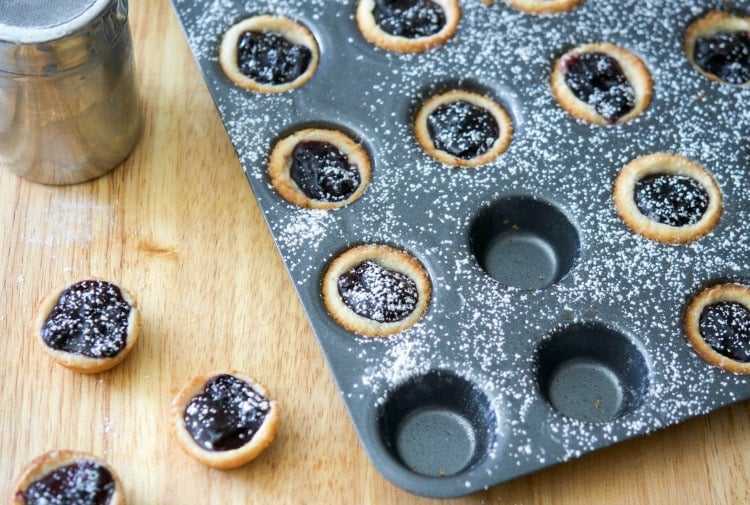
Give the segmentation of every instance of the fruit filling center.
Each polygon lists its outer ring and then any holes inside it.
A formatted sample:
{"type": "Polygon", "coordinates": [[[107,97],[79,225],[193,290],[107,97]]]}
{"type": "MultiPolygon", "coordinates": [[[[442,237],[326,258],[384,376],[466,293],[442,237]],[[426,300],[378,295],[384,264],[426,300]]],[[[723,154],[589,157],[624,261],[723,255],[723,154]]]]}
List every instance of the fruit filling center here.
{"type": "Polygon", "coordinates": [[[419,295],[416,283],[408,276],[400,272],[390,270],[383,267],[374,261],[366,260],[343,274],[338,281],[338,290],[345,304],[358,315],[382,323],[396,322],[407,318],[415,309],[419,299],[419,295]]]}
{"type": "Polygon", "coordinates": [[[634,88],[627,78],[620,64],[616,59],[605,53],[592,52],[573,55],[565,60],[564,77],[566,84],[575,96],[595,109],[597,113],[610,123],[614,123],[629,113],[635,108],[636,100],[634,88]]]}
{"type": "Polygon", "coordinates": [[[345,200],[355,193],[361,183],[361,177],[358,167],[350,162],[347,156],[331,143],[320,141],[304,141],[297,144],[292,153],[290,169],[290,176],[304,194],[312,199],[329,202],[337,202],[345,200]]]}
{"type": "Polygon", "coordinates": [[[436,3],[430,0],[375,0],[375,5],[373,13],[376,22],[382,30],[391,35],[412,39],[426,37],[439,33],[446,24],[445,14],[442,8],[436,3]]]}
{"type": "Polygon", "coordinates": [[[132,307],[123,297],[121,290],[113,284],[104,281],[86,280],[72,285],[64,290],[41,329],[41,336],[44,342],[54,349],[97,359],[112,357],[119,353],[126,345],[129,318],[132,307]]]}
{"type": "Polygon", "coordinates": [[[270,409],[269,401],[245,381],[228,374],[222,374],[212,378],[206,383],[202,392],[193,397],[186,407],[183,415],[186,428],[196,442],[203,448],[210,451],[223,451],[236,449],[248,443],[261,427],[270,409]]]}
{"type": "Polygon", "coordinates": [[[492,147],[499,137],[499,126],[495,117],[486,109],[462,100],[442,105],[430,114],[427,119],[428,132],[436,148],[459,158],[468,160],[484,154],[492,147]]]}
{"type": "Polygon", "coordinates": [[[261,84],[280,85],[292,82],[306,72],[312,58],[312,53],[310,49],[302,45],[294,44],[278,33],[259,31],[247,31],[240,36],[237,48],[237,62],[240,72],[246,76],[261,84]]]}
{"type": "Polygon", "coordinates": [[[704,308],[699,319],[699,328],[702,338],[717,352],[733,360],[744,363],[750,362],[750,310],[739,302],[725,301],[709,305],[704,308]]]}

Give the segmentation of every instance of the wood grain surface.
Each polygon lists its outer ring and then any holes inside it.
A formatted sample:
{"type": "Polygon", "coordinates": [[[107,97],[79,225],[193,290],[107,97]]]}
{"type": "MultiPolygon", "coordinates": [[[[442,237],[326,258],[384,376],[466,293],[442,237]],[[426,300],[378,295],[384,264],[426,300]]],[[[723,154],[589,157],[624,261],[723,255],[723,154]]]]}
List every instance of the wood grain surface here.
{"type": "MultiPolygon", "coordinates": [[[[433,502],[404,492],[383,479],[364,454],[249,187],[187,45],[168,0],[130,0],[131,25],[134,35],[138,77],[146,123],[140,144],[124,164],[96,181],[68,187],[47,187],[27,182],[0,170],[0,248],[1,254],[0,345],[0,496],[6,501],[22,465],[44,451],[60,448],[88,451],[107,459],[121,475],[129,504],[155,504],[312,503],[412,504],[433,502]],[[245,371],[267,386],[283,408],[278,438],[260,458],[233,472],[208,469],[184,455],[171,437],[167,417],[171,397],[192,375],[229,367],[245,371]],[[36,346],[28,331],[38,299],[60,283],[94,275],[119,281],[135,294],[143,314],[142,335],[133,353],[114,370],[95,376],[78,375],[52,363],[36,346]]],[[[563,504],[597,503],[750,504],[750,404],[744,403],[581,458],[450,503],[483,504],[563,504]]]]}

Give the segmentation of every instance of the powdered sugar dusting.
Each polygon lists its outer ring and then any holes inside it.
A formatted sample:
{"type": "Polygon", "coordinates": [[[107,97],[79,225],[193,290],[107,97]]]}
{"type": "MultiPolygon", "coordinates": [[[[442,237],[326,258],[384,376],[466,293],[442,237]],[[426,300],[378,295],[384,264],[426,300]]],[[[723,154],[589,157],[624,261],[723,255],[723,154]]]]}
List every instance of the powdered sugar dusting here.
{"type": "Polygon", "coordinates": [[[223,119],[363,441],[371,440],[372,419],[400,383],[434,369],[451,369],[484,391],[499,420],[495,440],[485,459],[466,474],[440,480],[439,485],[457,486],[443,493],[463,494],[667,426],[750,396],[750,381],[703,363],[688,345],[681,326],[685,303],[705,285],[724,280],[750,282],[750,184],[746,136],[750,130],[749,89],[713,84],[693,70],[683,51],[683,30],[697,15],[724,5],[722,1],[588,0],[570,12],[553,16],[529,16],[498,2],[490,9],[478,1],[462,1],[462,17],[456,36],[444,46],[422,54],[396,55],[374,48],[361,37],[353,20],[354,2],[339,0],[233,2],[229,0],[173,0],[223,119]],[[650,369],[648,391],[639,408],[609,423],[591,423],[565,417],[544,401],[536,377],[535,349],[559,327],[594,320],[636,341],[650,369]],[[320,277],[332,258],[355,243],[385,243],[406,249],[428,268],[434,291],[430,310],[416,326],[390,339],[366,339],[351,335],[331,322],[320,300],[320,277]],[[509,195],[524,195],[553,204],[571,219],[581,238],[581,254],[564,280],[540,291],[506,288],[484,274],[469,246],[469,229],[480,209],[509,195]],[[670,247],[650,241],[630,231],[615,213],[611,192],[616,175],[631,160],[656,151],[680,154],[704,166],[720,186],[725,204],[720,222],[710,234],[691,244],[670,247]],[[373,179],[360,201],[331,212],[295,209],[276,195],[267,180],[266,165],[271,145],[288,130],[319,123],[344,129],[363,141],[373,160],[373,179]],[[554,60],[575,46],[596,41],[612,42],[639,56],[651,71],[655,93],[649,108],[632,122],[614,127],[596,127],[575,120],[557,105],[548,84],[554,60]],[[221,33],[241,18],[258,13],[276,13],[300,21],[314,33],[321,48],[320,66],[312,80],[294,92],[270,96],[254,95],[235,88],[223,77],[215,59],[221,33]],[[515,131],[509,149],[492,163],[473,170],[455,170],[439,164],[422,151],[412,134],[412,120],[422,102],[438,92],[459,87],[490,95],[510,113],[515,131]]]}

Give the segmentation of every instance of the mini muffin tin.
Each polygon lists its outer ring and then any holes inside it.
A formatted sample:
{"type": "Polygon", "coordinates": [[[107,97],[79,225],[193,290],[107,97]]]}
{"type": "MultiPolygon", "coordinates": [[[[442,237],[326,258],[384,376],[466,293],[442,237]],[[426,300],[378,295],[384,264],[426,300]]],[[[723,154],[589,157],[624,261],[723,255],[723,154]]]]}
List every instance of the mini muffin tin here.
{"type": "Polygon", "coordinates": [[[520,13],[500,1],[489,7],[478,0],[461,1],[462,15],[456,35],[443,46],[423,53],[398,55],[374,47],[358,32],[353,0],[172,0],[190,44],[364,446],[375,466],[392,482],[412,492],[439,498],[467,494],[750,397],[750,379],[707,364],[689,347],[682,327],[688,300],[705,287],[722,282],[750,283],[749,89],[713,83],[694,70],[683,51],[683,33],[690,22],[711,9],[727,8],[724,1],[587,0],[571,11],[548,17],[520,13]],[[321,278],[329,262],[346,249],[371,242],[407,250],[426,266],[434,293],[426,316],[416,326],[389,338],[364,338],[342,329],[326,312],[321,299],[321,278]],[[616,175],[630,160],[655,152],[675,152],[703,165],[721,187],[724,208],[718,225],[704,238],[685,245],[664,245],[634,234],[617,216],[611,194],[616,175]],[[297,208],[281,198],[270,184],[266,167],[273,144],[290,133],[311,126],[340,129],[362,142],[373,161],[372,180],[361,198],[346,207],[328,211],[297,208]],[[594,40],[617,44],[641,57],[654,79],[654,97],[647,111],[629,123],[611,127],[590,126],[569,116],[556,102],[548,85],[554,61],[569,49],[594,40]],[[255,94],[234,86],[220,71],[217,54],[222,34],[241,19],[260,14],[283,15],[311,29],[320,47],[320,65],[310,81],[296,90],[276,95],[255,94]],[[491,96],[511,114],[515,133],[507,151],[489,164],[473,169],[447,167],[428,156],[413,138],[412,122],[422,103],[431,96],[457,87],[491,96]]]}

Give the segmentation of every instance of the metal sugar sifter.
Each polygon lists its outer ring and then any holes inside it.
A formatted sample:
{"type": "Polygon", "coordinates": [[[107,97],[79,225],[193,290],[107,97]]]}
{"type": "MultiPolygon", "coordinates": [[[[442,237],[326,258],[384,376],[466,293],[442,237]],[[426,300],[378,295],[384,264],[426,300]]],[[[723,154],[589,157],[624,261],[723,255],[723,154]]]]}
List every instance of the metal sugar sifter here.
{"type": "Polygon", "coordinates": [[[98,177],[118,165],[132,151],[140,135],[142,119],[134,71],[132,40],[127,20],[128,0],[4,0],[0,5],[0,165],[31,181],[47,184],[72,184],[98,177]]]}

